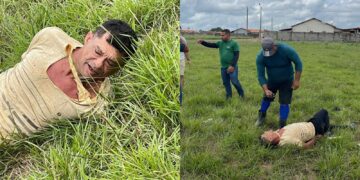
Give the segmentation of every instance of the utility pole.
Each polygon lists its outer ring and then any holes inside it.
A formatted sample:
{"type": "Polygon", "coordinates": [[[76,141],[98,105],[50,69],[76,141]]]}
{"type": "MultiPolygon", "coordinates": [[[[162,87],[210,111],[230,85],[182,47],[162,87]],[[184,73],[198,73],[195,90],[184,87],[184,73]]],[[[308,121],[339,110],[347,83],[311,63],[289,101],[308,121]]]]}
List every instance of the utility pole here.
{"type": "Polygon", "coordinates": [[[246,29],[248,32],[248,5],[247,7],[247,14],[246,25],[246,29]]]}
{"type": "Polygon", "coordinates": [[[261,36],[262,32],[261,34],[262,30],[262,7],[260,3],[259,2],[260,10],[260,26],[259,35],[259,39],[261,39],[261,36]]]}
{"type": "Polygon", "coordinates": [[[271,19],[271,31],[273,31],[273,16],[271,19]]]}

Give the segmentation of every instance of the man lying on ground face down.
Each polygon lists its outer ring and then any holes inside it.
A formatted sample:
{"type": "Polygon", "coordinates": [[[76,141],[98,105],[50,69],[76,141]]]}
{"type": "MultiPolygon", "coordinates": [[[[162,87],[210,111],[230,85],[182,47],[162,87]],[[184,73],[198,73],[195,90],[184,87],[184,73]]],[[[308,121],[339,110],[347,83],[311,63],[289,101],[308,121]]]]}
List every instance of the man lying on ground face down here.
{"type": "Polygon", "coordinates": [[[318,138],[325,134],[329,129],[329,119],[327,110],[322,109],[314,115],[311,119],[306,122],[302,122],[294,123],[288,125],[275,131],[272,130],[266,131],[261,135],[261,141],[268,145],[274,146],[295,145],[304,148],[312,148],[318,138]]]}

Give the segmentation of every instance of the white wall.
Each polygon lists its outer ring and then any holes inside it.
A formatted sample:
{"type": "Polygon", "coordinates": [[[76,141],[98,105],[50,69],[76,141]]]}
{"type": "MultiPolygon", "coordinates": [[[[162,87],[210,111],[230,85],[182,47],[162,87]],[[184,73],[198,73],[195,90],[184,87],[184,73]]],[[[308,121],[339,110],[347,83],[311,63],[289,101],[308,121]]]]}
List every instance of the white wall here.
{"type": "Polygon", "coordinates": [[[286,41],[327,41],[348,42],[360,42],[360,34],[348,33],[349,32],[331,33],[324,33],[320,32],[320,33],[300,32],[288,32],[280,31],[278,32],[265,32],[265,36],[268,36],[273,38],[277,40],[286,41]]]}
{"type": "Polygon", "coordinates": [[[320,22],[317,20],[311,20],[304,23],[294,26],[292,30],[294,32],[321,32],[334,33],[335,29],[335,28],[327,24],[320,22]]]}

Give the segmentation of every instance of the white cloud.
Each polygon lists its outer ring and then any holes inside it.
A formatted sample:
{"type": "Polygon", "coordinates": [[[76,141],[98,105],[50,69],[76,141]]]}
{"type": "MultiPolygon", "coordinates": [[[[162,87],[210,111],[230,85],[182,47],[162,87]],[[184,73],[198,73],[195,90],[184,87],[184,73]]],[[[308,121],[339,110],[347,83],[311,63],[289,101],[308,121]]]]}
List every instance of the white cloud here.
{"type": "Polygon", "coordinates": [[[332,23],[339,28],[348,28],[360,26],[359,20],[360,18],[360,12],[357,10],[360,9],[360,1],[344,0],[339,1],[337,0],[302,0],[298,1],[288,0],[260,0],[257,2],[250,0],[225,0],[221,1],[213,0],[181,0],[180,20],[182,27],[190,27],[194,29],[201,29],[206,30],[215,27],[220,27],[234,29],[241,27],[246,27],[246,7],[248,7],[249,15],[249,28],[259,28],[259,18],[260,10],[259,1],[261,4],[263,15],[263,27],[269,29],[271,28],[271,19],[273,19],[273,25],[274,29],[278,29],[287,28],[297,23],[314,17],[328,23],[332,23]]]}
{"type": "Polygon", "coordinates": [[[302,0],[302,2],[303,4],[308,6],[309,5],[316,4],[322,1],[318,0],[302,0]]]}

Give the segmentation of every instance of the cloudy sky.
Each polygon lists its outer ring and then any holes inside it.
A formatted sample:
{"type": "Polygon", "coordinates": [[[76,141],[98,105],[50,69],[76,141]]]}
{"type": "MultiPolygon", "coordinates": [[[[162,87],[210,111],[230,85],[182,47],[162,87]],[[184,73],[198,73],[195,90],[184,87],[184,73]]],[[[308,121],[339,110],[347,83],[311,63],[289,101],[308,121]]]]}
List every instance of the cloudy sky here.
{"type": "Polygon", "coordinates": [[[259,29],[260,21],[260,2],[262,9],[262,29],[277,30],[285,28],[289,28],[293,25],[311,18],[317,18],[324,22],[334,25],[339,28],[347,28],[360,27],[360,0],[220,0],[180,0],[180,23],[183,29],[208,30],[215,27],[227,28],[233,30],[241,27],[246,29],[246,10],[248,6],[248,24],[249,28],[254,28],[259,29]]]}

